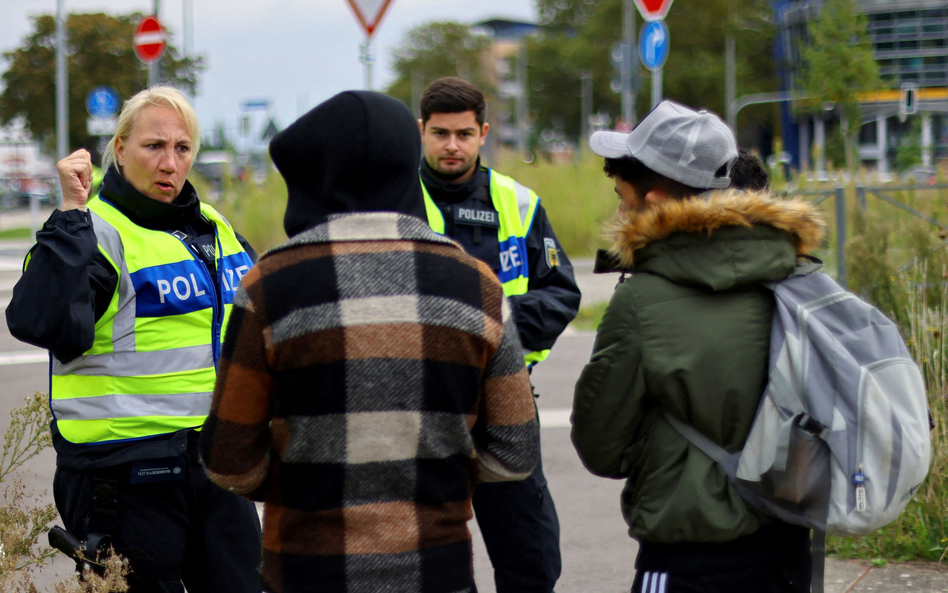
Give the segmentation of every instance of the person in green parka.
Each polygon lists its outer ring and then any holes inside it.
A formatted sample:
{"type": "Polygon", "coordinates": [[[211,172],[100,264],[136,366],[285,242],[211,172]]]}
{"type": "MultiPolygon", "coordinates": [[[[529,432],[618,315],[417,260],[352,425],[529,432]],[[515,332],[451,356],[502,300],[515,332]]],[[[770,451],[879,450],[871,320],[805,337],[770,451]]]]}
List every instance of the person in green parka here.
{"type": "Polygon", "coordinates": [[[571,438],[585,466],[597,476],[626,479],[620,505],[631,536],[640,543],[632,592],[661,593],[726,591],[809,592],[811,560],[809,530],[767,518],[747,506],[718,464],[686,440],[664,419],[667,413],[692,426],[731,453],[742,448],[767,381],[769,340],[775,299],[763,283],[783,279],[793,271],[798,256],[813,253],[821,244],[825,226],[815,208],[801,202],[778,200],[761,191],[736,191],[730,187],[729,171],[738,154],[733,134],[717,116],[664,100],[629,133],[596,132],[589,143],[593,151],[605,158],[604,172],[614,180],[620,203],[609,255],[615,269],[631,274],[617,287],[599,327],[591,357],[575,388],[571,438]]]}

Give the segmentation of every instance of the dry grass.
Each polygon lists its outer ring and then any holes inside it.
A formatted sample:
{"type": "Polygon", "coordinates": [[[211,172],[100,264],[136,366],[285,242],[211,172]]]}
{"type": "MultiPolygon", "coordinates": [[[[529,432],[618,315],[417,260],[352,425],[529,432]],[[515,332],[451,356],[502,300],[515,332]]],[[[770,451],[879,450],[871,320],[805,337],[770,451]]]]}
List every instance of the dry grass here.
{"type": "MultiPolygon", "coordinates": [[[[931,433],[932,455],[929,474],[918,493],[897,521],[868,536],[828,538],[827,549],[840,558],[881,558],[899,561],[922,559],[943,561],[948,547],[948,532],[945,515],[948,510],[948,398],[948,366],[946,333],[948,318],[948,294],[940,281],[935,288],[930,282],[929,265],[922,264],[913,271],[889,277],[884,294],[893,296],[897,307],[902,307],[895,316],[903,322],[902,329],[906,342],[925,378],[929,407],[936,426],[931,433]]],[[[879,261],[868,262],[867,267],[879,267],[879,261]]]]}
{"type": "MultiPolygon", "coordinates": [[[[10,423],[4,434],[3,448],[0,457],[0,484],[4,485],[0,498],[0,591],[7,593],[37,593],[33,580],[34,573],[47,565],[49,560],[59,552],[40,542],[58,513],[52,503],[42,504],[36,495],[26,487],[21,476],[15,473],[52,443],[48,426],[52,418],[46,393],[35,392],[33,396],[27,397],[22,407],[14,407],[10,413],[10,423]]],[[[55,585],[55,593],[119,593],[127,590],[126,578],[129,569],[126,561],[113,553],[105,561],[106,567],[104,575],[87,575],[85,579],[72,578],[66,579],[55,585]]]]}

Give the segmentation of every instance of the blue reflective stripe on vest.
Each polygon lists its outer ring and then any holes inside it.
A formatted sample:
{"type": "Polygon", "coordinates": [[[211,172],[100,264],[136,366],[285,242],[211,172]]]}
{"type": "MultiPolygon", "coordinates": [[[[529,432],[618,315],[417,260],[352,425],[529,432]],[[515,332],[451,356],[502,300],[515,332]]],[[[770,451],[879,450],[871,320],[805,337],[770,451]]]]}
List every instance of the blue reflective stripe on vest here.
{"type": "Polygon", "coordinates": [[[497,274],[499,279],[502,283],[510,281],[522,276],[528,278],[529,276],[529,269],[525,237],[512,236],[500,243],[500,267],[497,274]]]}
{"type": "Polygon", "coordinates": [[[227,256],[219,260],[221,273],[221,284],[223,304],[232,304],[241,280],[253,265],[252,260],[246,252],[239,253],[227,256]]]}
{"type": "Polygon", "coordinates": [[[214,307],[214,288],[211,284],[205,268],[199,261],[193,259],[185,261],[145,268],[130,274],[136,295],[136,317],[161,317],[184,314],[214,307]]]}

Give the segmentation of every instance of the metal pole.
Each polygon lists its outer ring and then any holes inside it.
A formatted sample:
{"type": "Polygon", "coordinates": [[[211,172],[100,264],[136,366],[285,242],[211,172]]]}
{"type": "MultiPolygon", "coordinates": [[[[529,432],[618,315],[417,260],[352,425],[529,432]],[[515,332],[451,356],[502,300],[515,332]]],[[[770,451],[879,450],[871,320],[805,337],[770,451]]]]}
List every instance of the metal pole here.
{"type": "Polygon", "coordinates": [[[421,119],[420,106],[420,102],[423,91],[423,72],[417,69],[412,69],[411,92],[411,108],[413,113],[417,119],[421,119]]]}
{"type": "MultiPolygon", "coordinates": [[[[160,60],[156,60],[148,65],[148,86],[150,87],[160,83],[160,65],[159,67],[160,60]]],[[[159,14],[160,10],[160,0],[154,0],[154,16],[160,20],[159,14]]]]}
{"type": "Polygon", "coordinates": [[[735,40],[733,36],[729,35],[726,38],[726,90],[725,105],[728,106],[728,124],[736,136],[736,112],[732,112],[730,107],[734,102],[736,98],[736,59],[735,40]]]}
{"type": "Polygon", "coordinates": [[[836,211],[837,273],[837,281],[843,288],[847,288],[845,253],[846,231],[845,190],[844,186],[836,187],[835,205],[836,211]]]}
{"type": "Polygon", "coordinates": [[[365,89],[370,91],[373,90],[372,69],[372,65],[373,57],[372,52],[371,37],[366,37],[366,39],[360,47],[361,51],[360,57],[361,61],[364,66],[365,84],[364,82],[365,89]]]}
{"type": "Polygon", "coordinates": [[[865,211],[867,205],[866,200],[866,187],[861,185],[856,188],[857,199],[861,210],[865,211]]]}
{"type": "Polygon", "coordinates": [[[520,42],[517,65],[517,75],[518,91],[516,99],[516,116],[518,135],[518,150],[523,157],[527,150],[527,75],[526,52],[526,43],[525,39],[520,42]]]}
{"type": "Polygon", "coordinates": [[[592,90],[592,74],[588,71],[584,71],[581,76],[581,136],[579,144],[580,149],[584,149],[588,142],[590,134],[589,129],[590,118],[592,111],[592,103],[593,99],[592,90]]]}
{"type": "MultiPolygon", "coordinates": [[[[68,129],[69,125],[68,116],[68,76],[66,48],[67,39],[66,30],[66,17],[64,13],[64,0],[57,0],[56,35],[56,126],[57,158],[61,160],[68,155],[68,129]]],[[[31,237],[38,228],[38,220],[35,224],[31,223],[31,237]]],[[[60,190],[59,195],[59,205],[61,205],[62,195],[60,190]]]]}
{"type": "Polygon", "coordinates": [[[651,106],[653,108],[661,102],[663,97],[663,69],[661,68],[652,73],[652,101],[651,106]]]}
{"type": "Polygon", "coordinates": [[[30,210],[30,236],[33,237],[40,228],[40,215],[39,196],[35,193],[31,193],[29,198],[30,210]]]}
{"type": "MultiPolygon", "coordinates": [[[[193,51],[194,42],[193,37],[193,0],[182,0],[183,20],[183,49],[185,58],[191,58],[194,52],[193,51]]],[[[189,92],[189,96],[193,100],[193,95],[189,92]]]]}
{"type": "Polygon", "coordinates": [[[633,0],[623,0],[623,41],[629,50],[623,52],[623,61],[621,87],[622,118],[629,126],[633,126],[636,122],[634,98],[632,91],[632,76],[634,69],[634,61],[635,35],[634,31],[635,21],[635,9],[633,5],[633,0]]]}

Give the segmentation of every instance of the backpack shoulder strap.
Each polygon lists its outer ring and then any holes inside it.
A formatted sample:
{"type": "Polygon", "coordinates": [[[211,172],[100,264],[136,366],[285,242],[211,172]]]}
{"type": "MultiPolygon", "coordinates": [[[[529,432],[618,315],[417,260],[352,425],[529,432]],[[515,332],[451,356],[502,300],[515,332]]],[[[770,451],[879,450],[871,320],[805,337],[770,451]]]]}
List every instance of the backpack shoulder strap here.
{"type": "Polygon", "coordinates": [[[778,283],[789,278],[800,276],[805,276],[821,270],[825,264],[820,260],[811,256],[798,256],[794,271],[782,280],[771,282],[767,282],[762,285],[774,291],[778,283]]]}
{"type": "Polygon", "coordinates": [[[795,270],[789,276],[804,276],[820,270],[824,267],[824,262],[817,258],[810,256],[802,255],[798,257],[795,270]]]}
{"type": "Polygon", "coordinates": [[[706,437],[693,427],[676,418],[669,412],[665,409],[664,414],[665,419],[685,438],[699,449],[726,469],[729,465],[727,462],[731,455],[724,449],[706,437]]]}

